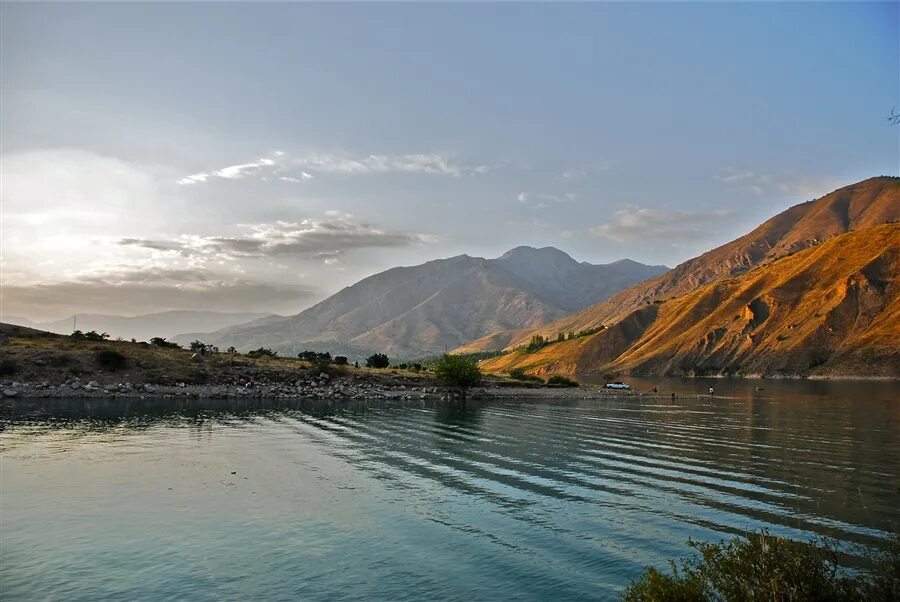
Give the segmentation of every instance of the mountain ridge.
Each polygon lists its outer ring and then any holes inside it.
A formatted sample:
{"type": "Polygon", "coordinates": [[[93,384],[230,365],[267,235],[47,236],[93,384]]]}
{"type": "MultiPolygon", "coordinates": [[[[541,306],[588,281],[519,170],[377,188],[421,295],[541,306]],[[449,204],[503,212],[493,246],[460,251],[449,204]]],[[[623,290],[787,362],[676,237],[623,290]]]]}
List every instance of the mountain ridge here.
{"type": "Polygon", "coordinates": [[[294,316],[259,326],[230,328],[214,333],[196,333],[175,338],[181,343],[189,335],[221,347],[233,345],[243,350],[264,346],[293,353],[306,348],[369,350],[409,357],[446,351],[472,339],[500,330],[536,327],[641,280],[667,270],[666,266],[648,266],[634,262],[596,265],[577,261],[558,249],[520,246],[495,259],[459,255],[412,266],[395,267],[365,278],[294,316]]]}
{"type": "MultiPolygon", "coordinates": [[[[817,199],[795,205],[770,218],[746,234],[680,264],[668,272],[635,285],[562,319],[510,338],[506,350],[528,343],[534,334],[555,338],[558,332],[581,331],[615,323],[640,307],[662,299],[684,294],[702,285],[721,278],[739,274],[780,256],[813,246],[850,230],[900,220],[900,177],[880,176],[871,178],[840,188],[817,199]]],[[[457,349],[458,352],[489,351],[490,339],[471,341],[457,349]]]]}
{"type": "Polygon", "coordinates": [[[484,369],[495,373],[521,369],[535,374],[560,373],[611,373],[646,375],[706,375],[710,374],[855,376],[860,375],[900,378],[900,279],[900,223],[887,223],[848,232],[823,243],[777,259],[745,273],[706,284],[682,296],[638,308],[623,319],[596,334],[546,346],[534,353],[512,352],[482,362],[484,369]]]}

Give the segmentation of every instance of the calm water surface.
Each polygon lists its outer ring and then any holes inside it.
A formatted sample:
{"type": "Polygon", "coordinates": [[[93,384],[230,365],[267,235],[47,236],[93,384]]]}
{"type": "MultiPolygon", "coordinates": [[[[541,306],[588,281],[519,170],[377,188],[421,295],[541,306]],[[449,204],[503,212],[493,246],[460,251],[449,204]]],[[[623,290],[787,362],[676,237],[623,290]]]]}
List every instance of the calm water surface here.
{"type": "MultiPolygon", "coordinates": [[[[3,600],[316,599],[610,599],[647,565],[685,554],[686,539],[715,540],[761,526],[791,536],[827,535],[849,543],[878,546],[900,520],[900,403],[893,383],[817,391],[813,389],[765,392],[751,388],[717,399],[490,402],[400,404],[306,403],[280,407],[234,402],[55,401],[52,406],[7,408],[0,440],[0,596],[3,600]]],[[[656,381],[661,391],[678,383],[656,381]]]]}

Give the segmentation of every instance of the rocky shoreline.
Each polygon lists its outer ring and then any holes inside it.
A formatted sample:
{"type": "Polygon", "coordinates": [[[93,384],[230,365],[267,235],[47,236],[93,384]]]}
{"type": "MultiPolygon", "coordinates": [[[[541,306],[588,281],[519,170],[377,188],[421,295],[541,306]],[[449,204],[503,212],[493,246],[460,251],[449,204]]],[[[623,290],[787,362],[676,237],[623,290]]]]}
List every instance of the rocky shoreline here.
{"type": "Polygon", "coordinates": [[[407,384],[395,381],[381,382],[359,376],[333,377],[323,372],[315,376],[307,376],[288,382],[198,384],[178,383],[173,385],[137,384],[126,381],[101,383],[95,380],[70,379],[61,383],[4,381],[0,382],[0,391],[4,398],[58,399],[67,398],[122,398],[145,399],[197,398],[222,399],[238,398],[257,399],[427,400],[447,400],[465,397],[476,399],[505,399],[528,398],[557,399],[595,399],[642,395],[649,395],[630,391],[612,391],[598,386],[564,387],[519,385],[515,383],[488,383],[464,391],[431,383],[411,382],[407,384]]]}

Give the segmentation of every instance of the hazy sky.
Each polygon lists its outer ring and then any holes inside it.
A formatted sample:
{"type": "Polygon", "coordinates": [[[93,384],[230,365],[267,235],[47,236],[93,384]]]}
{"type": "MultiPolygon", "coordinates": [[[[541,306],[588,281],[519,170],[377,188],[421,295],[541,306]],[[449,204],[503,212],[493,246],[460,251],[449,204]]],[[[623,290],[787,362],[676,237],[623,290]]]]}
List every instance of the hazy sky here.
{"type": "Polygon", "coordinates": [[[519,244],[557,246],[579,259],[599,263],[624,258],[673,265],[742,233],[784,208],[869,176],[899,173],[900,126],[888,127],[885,117],[900,103],[899,3],[369,4],[244,3],[2,4],[2,105],[2,313],[44,320],[86,311],[131,314],[168,309],[266,310],[291,314],[372,272],[462,253],[493,257],[519,244]]]}

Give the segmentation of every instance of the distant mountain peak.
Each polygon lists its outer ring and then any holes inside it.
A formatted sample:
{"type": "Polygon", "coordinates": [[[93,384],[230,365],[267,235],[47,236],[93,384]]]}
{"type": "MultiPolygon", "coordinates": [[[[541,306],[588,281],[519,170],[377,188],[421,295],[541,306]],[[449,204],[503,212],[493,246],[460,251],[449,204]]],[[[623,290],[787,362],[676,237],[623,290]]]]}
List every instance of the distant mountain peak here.
{"type": "Polygon", "coordinates": [[[571,256],[564,252],[554,247],[548,246],[539,248],[526,245],[521,245],[511,249],[498,258],[500,260],[525,258],[532,259],[538,257],[567,259],[565,260],[574,261],[571,256]]]}

